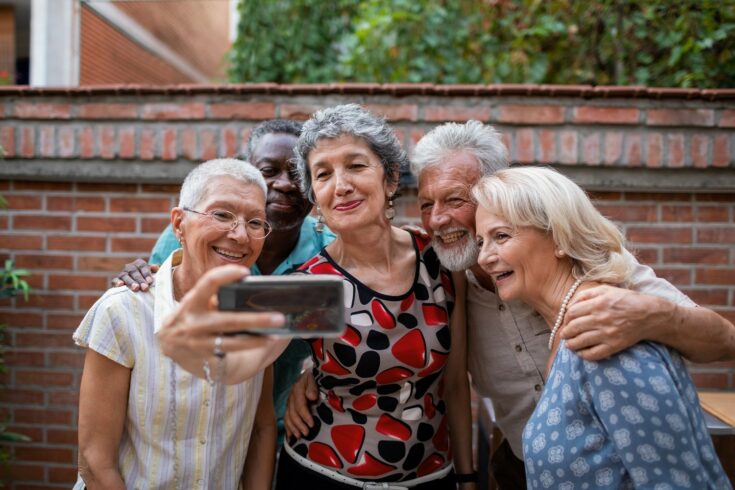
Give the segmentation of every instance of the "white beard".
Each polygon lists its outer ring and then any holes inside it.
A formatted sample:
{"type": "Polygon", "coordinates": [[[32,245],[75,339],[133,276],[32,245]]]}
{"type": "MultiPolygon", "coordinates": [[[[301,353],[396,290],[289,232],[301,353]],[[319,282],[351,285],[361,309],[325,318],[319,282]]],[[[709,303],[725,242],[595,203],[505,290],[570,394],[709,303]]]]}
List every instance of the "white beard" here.
{"type": "Polygon", "coordinates": [[[454,243],[449,246],[445,245],[440,237],[436,234],[432,240],[432,244],[437,255],[442,265],[451,271],[460,271],[468,269],[476,264],[478,259],[480,250],[475,241],[468,234],[461,240],[465,243],[460,244],[454,243]]]}

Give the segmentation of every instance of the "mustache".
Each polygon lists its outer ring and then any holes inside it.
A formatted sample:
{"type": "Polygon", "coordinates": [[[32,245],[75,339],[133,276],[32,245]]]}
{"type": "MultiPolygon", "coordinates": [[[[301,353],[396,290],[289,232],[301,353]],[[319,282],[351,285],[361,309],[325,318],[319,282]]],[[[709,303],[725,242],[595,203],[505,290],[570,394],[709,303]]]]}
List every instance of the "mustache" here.
{"type": "Polygon", "coordinates": [[[281,192],[275,191],[271,191],[267,193],[266,203],[276,202],[287,203],[297,206],[303,206],[305,200],[301,195],[287,194],[281,192]]]}

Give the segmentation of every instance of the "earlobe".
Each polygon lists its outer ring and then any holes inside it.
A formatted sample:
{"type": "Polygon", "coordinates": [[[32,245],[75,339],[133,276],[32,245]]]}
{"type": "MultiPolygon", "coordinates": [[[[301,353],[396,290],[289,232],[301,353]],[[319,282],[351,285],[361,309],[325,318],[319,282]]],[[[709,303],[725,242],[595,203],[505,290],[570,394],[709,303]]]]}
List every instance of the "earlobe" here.
{"type": "Polygon", "coordinates": [[[176,207],[171,210],[171,224],[173,232],[176,237],[178,241],[183,243],[184,238],[184,234],[182,225],[184,214],[183,209],[176,207]]]}
{"type": "Polygon", "coordinates": [[[563,250],[559,249],[558,249],[556,250],[555,251],[555,256],[560,259],[565,257],[566,255],[566,254],[563,250]]]}

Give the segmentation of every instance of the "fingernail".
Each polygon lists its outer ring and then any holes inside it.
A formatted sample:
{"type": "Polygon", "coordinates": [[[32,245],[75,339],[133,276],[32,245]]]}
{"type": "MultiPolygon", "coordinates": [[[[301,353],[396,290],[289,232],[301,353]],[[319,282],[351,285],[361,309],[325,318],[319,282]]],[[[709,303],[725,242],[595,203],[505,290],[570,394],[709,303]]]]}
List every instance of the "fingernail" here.
{"type": "Polygon", "coordinates": [[[134,284],[131,286],[131,290],[135,291],[139,289],[139,288],[138,284],[134,284]]]}
{"type": "Polygon", "coordinates": [[[271,315],[271,322],[276,326],[280,326],[284,324],[285,322],[285,316],[281,313],[275,313],[271,315]]]}

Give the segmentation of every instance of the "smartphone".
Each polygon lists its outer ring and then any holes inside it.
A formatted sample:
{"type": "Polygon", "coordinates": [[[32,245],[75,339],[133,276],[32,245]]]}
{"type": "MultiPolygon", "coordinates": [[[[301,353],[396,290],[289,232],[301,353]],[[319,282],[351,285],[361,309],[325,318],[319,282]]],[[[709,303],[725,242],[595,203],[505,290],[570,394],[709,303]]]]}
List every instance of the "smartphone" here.
{"type": "Polygon", "coordinates": [[[232,334],[289,336],[296,337],[339,337],[345,329],[344,312],[344,288],[340,277],[332,275],[317,275],[295,274],[284,276],[248,276],[242,280],[222,286],[218,292],[218,308],[223,311],[262,312],[282,312],[287,319],[282,328],[254,328],[232,334]]]}

